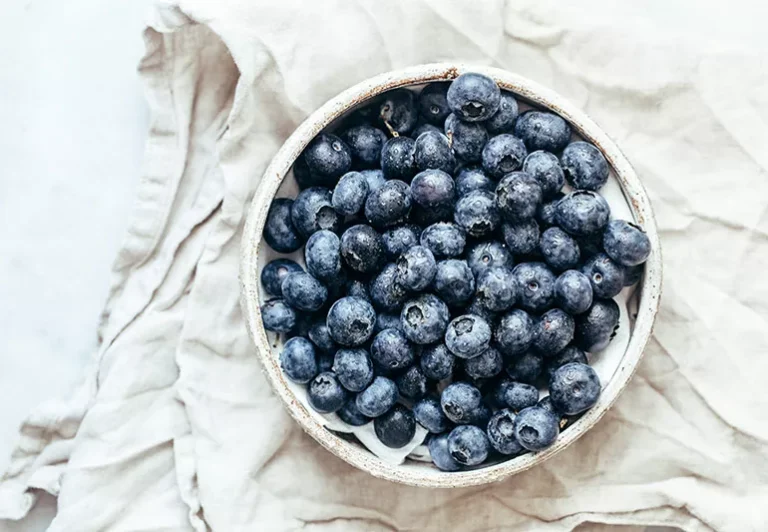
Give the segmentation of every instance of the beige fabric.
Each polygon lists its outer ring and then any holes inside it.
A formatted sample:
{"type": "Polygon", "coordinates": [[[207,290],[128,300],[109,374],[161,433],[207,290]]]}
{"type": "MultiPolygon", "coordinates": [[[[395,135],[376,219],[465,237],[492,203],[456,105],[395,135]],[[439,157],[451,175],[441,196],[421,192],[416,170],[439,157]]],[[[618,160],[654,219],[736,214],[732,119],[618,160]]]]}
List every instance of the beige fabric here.
{"type": "Polygon", "coordinates": [[[400,1],[269,2],[260,0],[181,1],[159,7],[146,34],[147,53],[141,65],[153,118],[135,217],[115,265],[114,283],[101,328],[104,341],[83,386],[73,398],[39,409],[24,423],[21,442],[0,485],[0,517],[20,518],[31,508],[36,487],[59,495],[59,512],[51,530],[352,530],[569,530],[583,523],[638,525],[669,524],[688,530],[757,531],[768,527],[768,398],[763,385],[768,369],[768,286],[764,275],[768,249],[768,73],[760,57],[741,50],[719,51],[714,42],[649,26],[635,9],[602,2],[400,1]],[[644,180],[654,203],[664,244],[665,274],[663,304],[652,341],[634,379],[610,413],[576,444],[543,465],[495,486],[447,491],[410,488],[376,480],[333,457],[300,431],[271,393],[263,377],[240,315],[237,274],[240,235],[248,202],[267,162],[299,122],[331,96],[373,74],[407,65],[457,59],[507,68],[551,87],[584,108],[618,142],[644,180]]]}

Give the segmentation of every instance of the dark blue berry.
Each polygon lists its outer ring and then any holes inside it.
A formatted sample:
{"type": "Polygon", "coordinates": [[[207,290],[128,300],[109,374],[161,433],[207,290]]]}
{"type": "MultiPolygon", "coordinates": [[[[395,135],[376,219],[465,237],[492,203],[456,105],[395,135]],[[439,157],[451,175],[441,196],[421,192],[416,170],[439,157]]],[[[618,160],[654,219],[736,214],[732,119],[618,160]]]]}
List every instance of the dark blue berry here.
{"type": "Polygon", "coordinates": [[[495,195],[491,192],[479,190],[468,193],[460,198],[456,205],[454,213],[454,219],[458,225],[464,229],[466,233],[474,237],[482,237],[494,232],[500,221],[500,216],[495,201],[495,195]]]}
{"type": "Polygon", "coordinates": [[[635,266],[644,263],[650,254],[651,248],[649,239],[645,233],[639,226],[627,222],[623,220],[612,220],[607,225],[603,237],[603,246],[606,252],[614,261],[623,266],[635,266]]]}
{"type": "Polygon", "coordinates": [[[374,427],[376,435],[383,444],[391,448],[401,448],[408,444],[415,437],[416,423],[412,411],[401,405],[395,405],[392,409],[374,420],[374,427]]]}
{"type": "Polygon", "coordinates": [[[329,372],[332,370],[333,360],[333,356],[329,354],[322,354],[318,356],[318,371],[321,373],[325,372],[329,372]]]}
{"type": "Polygon", "coordinates": [[[382,241],[385,253],[388,259],[393,260],[397,259],[402,253],[414,246],[419,244],[419,240],[421,233],[421,228],[415,225],[408,224],[388,229],[382,233],[382,241]]]}
{"type": "Polygon", "coordinates": [[[565,196],[557,205],[555,216],[557,224],[563,229],[574,236],[581,237],[587,236],[601,232],[607,224],[610,214],[610,209],[605,199],[597,193],[585,190],[578,190],[565,196]]]}
{"type": "Polygon", "coordinates": [[[378,114],[379,122],[390,130],[402,135],[411,131],[416,125],[418,118],[415,94],[407,89],[396,89],[384,93],[378,104],[378,114]]]}
{"type": "Polygon", "coordinates": [[[316,353],[314,347],[310,341],[302,337],[294,337],[287,341],[284,345],[279,357],[280,361],[281,367],[288,378],[297,383],[306,383],[313,379],[318,372],[316,353]]]}
{"type": "Polygon", "coordinates": [[[448,436],[448,449],[450,454],[454,460],[463,465],[472,466],[482,463],[487,457],[490,450],[490,444],[486,432],[477,426],[469,425],[462,425],[453,429],[448,436]]]}
{"type": "Polygon", "coordinates": [[[340,383],[348,390],[354,392],[358,392],[367,387],[372,380],[374,376],[373,364],[365,349],[359,348],[353,348],[349,349],[340,349],[336,352],[332,369],[340,383]]]}
{"type": "Polygon", "coordinates": [[[454,182],[450,175],[441,170],[435,169],[428,169],[417,174],[411,183],[411,195],[414,202],[419,205],[425,208],[430,209],[443,206],[452,206],[455,198],[455,189],[454,182]]]}
{"type": "Polygon", "coordinates": [[[498,320],[498,313],[490,310],[481,303],[479,298],[475,297],[463,311],[464,314],[474,314],[484,319],[493,328],[498,320]]]}
{"type": "Polygon", "coordinates": [[[382,169],[368,169],[360,171],[360,174],[364,176],[368,185],[368,192],[372,191],[378,188],[386,182],[382,169]]]}
{"type": "Polygon", "coordinates": [[[363,299],[352,297],[345,297],[336,301],[331,307],[327,316],[327,325],[331,336],[335,342],[344,346],[356,346],[364,343],[372,336],[376,318],[376,314],[370,303],[363,299]]]}
{"type": "Polygon", "coordinates": [[[563,271],[575,267],[579,263],[580,257],[580,249],[578,244],[574,238],[558,227],[550,227],[544,231],[539,242],[539,247],[545,262],[555,271],[563,271]]]}
{"type": "Polygon", "coordinates": [[[402,397],[411,400],[418,400],[426,394],[427,388],[427,379],[420,369],[417,365],[412,365],[403,373],[396,377],[395,381],[398,387],[399,392],[402,397]]]}
{"type": "Polygon", "coordinates": [[[519,309],[514,309],[502,317],[495,330],[494,337],[497,346],[502,353],[507,356],[515,356],[524,353],[531,345],[533,341],[534,321],[528,313],[519,309]]]}
{"type": "Polygon", "coordinates": [[[439,298],[431,294],[424,294],[405,303],[400,316],[402,329],[405,335],[410,341],[420,345],[430,344],[442,340],[449,322],[450,314],[447,305],[439,298]]]}
{"type": "Polygon", "coordinates": [[[450,454],[448,450],[448,438],[449,434],[444,433],[432,436],[427,443],[431,459],[435,466],[442,471],[459,471],[462,467],[450,454]]]}
{"type": "Polygon", "coordinates": [[[349,148],[352,157],[352,161],[360,168],[372,168],[379,165],[382,146],[387,140],[386,134],[381,130],[369,125],[358,125],[346,130],[341,136],[349,148]]]}
{"type": "Polygon", "coordinates": [[[556,278],[552,272],[544,263],[538,262],[519,263],[513,270],[520,290],[519,300],[519,306],[524,309],[531,312],[541,312],[551,307],[554,302],[554,286],[556,278]]]}
{"type": "Polygon", "coordinates": [[[538,401],[539,393],[538,389],[534,386],[529,384],[504,379],[494,388],[493,397],[497,404],[504,408],[510,408],[514,413],[528,407],[536,405],[538,401]]]}
{"type": "Polygon", "coordinates": [[[430,250],[422,246],[414,246],[403,253],[397,260],[397,265],[398,271],[397,278],[399,283],[408,290],[415,291],[421,291],[425,289],[432,283],[437,271],[437,265],[434,256],[430,250]]]}
{"type": "Polygon", "coordinates": [[[605,348],[614,336],[619,324],[620,311],[616,302],[611,299],[606,300],[596,300],[587,312],[576,317],[576,326],[574,338],[574,344],[585,351],[590,352],[597,352],[605,348]]]}
{"type": "Polygon", "coordinates": [[[572,345],[567,347],[552,357],[547,359],[545,369],[546,377],[548,381],[557,369],[566,364],[574,362],[582,364],[588,364],[588,360],[584,351],[575,346],[572,345]]]}
{"type": "Polygon", "coordinates": [[[347,399],[348,395],[339,382],[335,374],[331,372],[324,372],[319,374],[310,381],[308,387],[308,400],[313,409],[321,413],[329,413],[337,411],[343,406],[347,399]]]}
{"type": "Polygon", "coordinates": [[[530,110],[519,116],[515,125],[515,135],[522,139],[529,151],[544,150],[551,152],[559,152],[567,146],[571,135],[571,129],[564,119],[553,113],[530,110]]]}
{"type": "Polygon", "coordinates": [[[369,285],[369,293],[374,306],[379,310],[385,312],[395,312],[399,310],[406,298],[408,294],[407,290],[397,281],[398,271],[396,264],[392,263],[388,263],[379,274],[375,276],[369,285]]]}
{"type": "Polygon", "coordinates": [[[517,440],[514,431],[514,422],[516,415],[512,410],[505,408],[495,413],[491,418],[487,427],[487,436],[492,447],[498,452],[505,455],[515,455],[525,450],[517,440]]]}
{"type": "Polygon", "coordinates": [[[514,423],[514,429],[515,437],[522,447],[531,451],[540,451],[545,449],[553,444],[559,435],[559,421],[556,415],[541,407],[537,406],[532,406],[519,412],[515,418],[514,423]]]}
{"type": "Polygon", "coordinates": [[[596,372],[588,365],[576,362],[572,362],[564,365],[555,370],[549,382],[550,397],[553,405],[557,411],[567,415],[575,415],[585,411],[593,406],[597,401],[601,392],[601,384],[596,372]]]}
{"type": "Polygon", "coordinates": [[[536,219],[540,226],[540,227],[545,229],[553,226],[557,224],[556,219],[557,204],[565,195],[559,192],[554,195],[552,200],[541,204],[537,210],[536,219]]]}
{"type": "Polygon", "coordinates": [[[493,192],[496,185],[495,181],[491,180],[484,172],[481,167],[476,166],[464,167],[455,178],[455,185],[457,197],[461,197],[475,190],[484,190],[489,192],[493,192]]]}
{"type": "Polygon", "coordinates": [[[582,268],[582,272],[590,279],[593,291],[595,297],[606,299],[611,298],[618,294],[622,289],[624,285],[624,268],[620,265],[616,263],[605,253],[599,253],[588,260],[582,268]]]}
{"type": "Polygon", "coordinates": [[[320,319],[313,322],[308,331],[308,337],[317,348],[320,353],[331,354],[335,352],[338,347],[336,343],[331,336],[328,328],[325,319],[320,319]]]}
{"type": "Polygon", "coordinates": [[[414,149],[414,160],[418,169],[422,171],[429,169],[437,169],[446,172],[452,172],[456,164],[455,158],[449,140],[441,131],[436,132],[425,132],[416,138],[414,149]]]}
{"type": "Polygon", "coordinates": [[[509,133],[513,130],[515,122],[518,118],[519,110],[518,104],[513,94],[506,91],[501,91],[499,110],[484,123],[491,134],[509,133]]]}
{"type": "Polygon", "coordinates": [[[457,118],[455,114],[450,114],[446,120],[445,125],[445,132],[450,142],[456,156],[464,162],[480,162],[482,158],[482,151],[488,140],[489,136],[487,131],[483,124],[466,122],[457,118]]]}
{"type": "Polygon", "coordinates": [[[402,370],[412,365],[415,359],[415,352],[414,347],[400,330],[396,329],[385,329],[376,335],[371,345],[371,356],[374,361],[382,367],[390,371],[397,371],[402,370]]]}
{"type": "Polygon", "coordinates": [[[436,258],[455,257],[462,254],[466,243],[465,231],[453,222],[439,222],[425,228],[420,237],[420,242],[422,246],[430,249],[436,258]]]}
{"type": "Polygon", "coordinates": [[[456,318],[449,324],[445,336],[445,342],[447,347],[455,356],[465,359],[469,359],[480,355],[487,350],[492,336],[492,332],[490,326],[485,320],[478,316],[474,315],[464,315],[456,318]]]}
{"type": "Polygon", "coordinates": [[[379,271],[385,263],[385,256],[381,236],[371,226],[359,224],[351,227],[344,232],[340,240],[340,253],[347,265],[355,271],[369,274],[379,271]]]}
{"type": "Polygon", "coordinates": [[[411,134],[411,138],[416,139],[424,133],[430,132],[443,134],[443,129],[434,125],[425,122],[420,124],[413,130],[411,134]]]}
{"type": "Polygon", "coordinates": [[[343,407],[336,412],[340,419],[345,423],[352,426],[361,426],[366,424],[372,420],[361,413],[358,408],[355,397],[350,397],[345,403],[343,407]]]}
{"type": "Polygon", "coordinates": [[[463,361],[464,370],[466,374],[475,379],[484,379],[494,377],[503,371],[504,365],[502,357],[498,350],[493,347],[488,347],[479,355],[463,361]]]}
{"type": "Polygon", "coordinates": [[[588,259],[598,254],[603,252],[602,233],[597,232],[586,236],[576,237],[578,243],[580,248],[580,252],[582,260],[588,259]]]}
{"type": "Polygon", "coordinates": [[[510,268],[502,267],[493,267],[484,270],[477,278],[476,285],[476,299],[478,303],[493,312],[499,312],[507,310],[515,304],[518,298],[519,290],[515,276],[510,268]]]}
{"type": "Polygon", "coordinates": [[[328,289],[310,274],[303,272],[295,272],[287,275],[282,284],[282,291],[285,302],[295,309],[300,310],[313,312],[318,310],[326,303],[328,296],[328,289]]]}
{"type": "Polygon", "coordinates": [[[410,188],[405,182],[397,180],[389,180],[377,189],[370,192],[365,203],[365,216],[371,224],[377,227],[386,227],[396,225],[406,219],[411,208],[412,201],[410,188]]]}
{"type": "Polygon", "coordinates": [[[447,102],[447,92],[449,87],[449,83],[431,83],[424,88],[419,95],[418,100],[418,106],[421,116],[428,122],[435,125],[442,126],[446,118],[451,112],[447,102]]]}
{"type": "Polygon", "coordinates": [[[447,348],[444,343],[439,343],[435,344],[424,346],[421,353],[420,364],[422,371],[427,378],[438,381],[446,379],[452,376],[455,363],[455,357],[447,348]]]}
{"type": "Polygon", "coordinates": [[[325,283],[334,284],[339,277],[341,270],[340,241],[339,237],[333,232],[326,230],[322,230],[315,233],[308,239],[304,252],[307,269],[310,274],[317,279],[325,283]]]}
{"type": "Polygon", "coordinates": [[[339,233],[342,223],[342,219],[334,209],[331,202],[332,194],[329,189],[322,187],[310,187],[300,192],[293,204],[291,210],[291,219],[294,226],[305,239],[320,230],[328,230],[339,233]]]}
{"type": "Polygon", "coordinates": [[[530,255],[536,250],[539,244],[540,236],[540,231],[538,223],[533,219],[529,219],[517,222],[505,222],[502,226],[502,233],[508,250],[514,255],[530,255]]]}
{"type": "Polygon", "coordinates": [[[593,300],[593,292],[591,283],[588,277],[582,273],[576,270],[567,270],[558,277],[555,283],[555,304],[570,314],[575,315],[585,312],[591,307],[593,300]]]}
{"type": "Polygon", "coordinates": [[[543,357],[531,352],[527,352],[509,362],[506,368],[507,375],[514,381],[531,384],[537,380],[543,371],[543,357]]]}
{"type": "Polygon", "coordinates": [[[644,265],[641,264],[636,266],[625,267],[624,278],[624,286],[631,286],[637,283],[642,278],[644,271],[644,265]]]}
{"type": "Polygon", "coordinates": [[[367,288],[366,284],[361,281],[357,280],[349,280],[346,284],[346,288],[345,295],[351,297],[358,297],[370,302],[370,295],[367,288]]]}
{"type": "Polygon", "coordinates": [[[475,292],[475,282],[474,277],[465,260],[448,259],[438,262],[437,267],[437,271],[434,280],[434,291],[444,302],[450,306],[461,306],[469,302],[475,292]]]}
{"type": "Polygon", "coordinates": [[[315,182],[319,185],[330,187],[334,185],[342,175],[349,171],[352,161],[350,149],[345,142],[335,135],[329,134],[319,134],[307,147],[303,153],[303,157],[315,182]]]}
{"type": "Polygon", "coordinates": [[[561,309],[555,308],[546,312],[537,320],[534,330],[534,337],[533,348],[541,354],[545,356],[551,356],[563,350],[570,343],[574,336],[575,324],[574,320],[571,315],[561,309]]]}
{"type": "Polygon", "coordinates": [[[278,297],[282,295],[282,282],[288,274],[295,272],[303,271],[301,267],[295,262],[289,259],[281,258],[270,261],[262,270],[260,277],[262,285],[268,294],[278,297]]]}
{"type": "Polygon", "coordinates": [[[565,181],[564,173],[556,156],[549,152],[540,150],[530,153],[525,159],[522,167],[523,171],[533,176],[540,183],[545,200],[553,197],[561,190],[564,185],[565,181]]]}
{"type": "Polygon", "coordinates": [[[496,189],[497,205],[501,214],[511,221],[516,222],[530,219],[534,217],[539,206],[542,202],[542,188],[536,179],[524,172],[512,172],[504,177],[499,183],[496,189]]]}
{"type": "Polygon", "coordinates": [[[447,92],[447,102],[450,109],[457,117],[468,122],[477,122],[486,120],[492,117],[499,109],[501,93],[497,84],[490,78],[481,74],[473,73],[466,73],[461,75],[451,83],[447,92]]]}
{"type": "Polygon", "coordinates": [[[442,409],[448,418],[455,423],[463,424],[471,421],[474,412],[481,406],[482,398],[481,392],[477,388],[466,382],[454,382],[449,385],[442,391],[440,399],[442,409]]]}
{"type": "Polygon", "coordinates": [[[368,387],[358,394],[356,400],[356,404],[360,413],[370,418],[374,418],[382,415],[396,404],[398,397],[398,392],[396,384],[392,380],[382,376],[377,376],[368,387]]]}
{"type": "Polygon", "coordinates": [[[493,267],[511,268],[514,264],[513,257],[505,245],[497,241],[484,241],[476,244],[470,249],[467,255],[467,260],[469,267],[477,279],[487,269],[493,267]]]}
{"type": "Polygon", "coordinates": [[[337,213],[343,216],[351,216],[360,212],[363,208],[369,189],[368,182],[365,176],[358,172],[347,172],[339,181],[332,194],[332,204],[337,213]]]}
{"type": "Polygon", "coordinates": [[[294,162],[292,168],[294,177],[300,189],[302,189],[321,184],[316,182],[312,176],[304,158],[301,153],[294,162]]]}
{"type": "Polygon", "coordinates": [[[609,169],[607,161],[599,149],[588,143],[579,141],[569,144],[563,151],[560,160],[566,179],[576,189],[597,191],[606,183],[609,175],[609,169]]]}
{"type": "Polygon", "coordinates": [[[417,168],[415,162],[415,141],[408,137],[395,137],[388,140],[382,148],[381,155],[381,167],[383,174],[386,179],[397,179],[409,182],[416,172],[417,168]]]}
{"type": "Polygon", "coordinates": [[[415,403],[413,407],[413,411],[416,421],[430,432],[435,434],[443,432],[450,428],[451,423],[442,410],[439,399],[432,396],[428,396],[415,403]]]}
{"type": "Polygon", "coordinates": [[[283,198],[278,198],[273,201],[268,212],[263,232],[263,235],[268,245],[276,251],[283,253],[290,253],[300,248],[303,243],[303,239],[295,227],[291,217],[291,213],[294,200],[283,198]]]}
{"type": "Polygon", "coordinates": [[[410,218],[411,222],[420,226],[425,227],[439,222],[452,221],[453,217],[454,204],[452,203],[441,205],[434,207],[424,207],[415,203],[411,211],[410,218]]]}
{"type": "Polygon", "coordinates": [[[484,431],[487,426],[489,421],[493,413],[492,411],[486,404],[482,403],[479,407],[472,412],[469,416],[468,424],[470,424],[479,427],[484,431]]]}
{"type": "Polygon", "coordinates": [[[377,316],[374,332],[378,333],[386,329],[391,329],[402,330],[402,328],[400,320],[400,316],[396,314],[379,313],[377,316]]]}
{"type": "Polygon", "coordinates": [[[493,178],[499,179],[507,174],[519,169],[522,165],[527,155],[526,147],[520,139],[510,134],[502,134],[493,137],[487,142],[482,152],[482,164],[484,169],[489,176],[493,178]]]}

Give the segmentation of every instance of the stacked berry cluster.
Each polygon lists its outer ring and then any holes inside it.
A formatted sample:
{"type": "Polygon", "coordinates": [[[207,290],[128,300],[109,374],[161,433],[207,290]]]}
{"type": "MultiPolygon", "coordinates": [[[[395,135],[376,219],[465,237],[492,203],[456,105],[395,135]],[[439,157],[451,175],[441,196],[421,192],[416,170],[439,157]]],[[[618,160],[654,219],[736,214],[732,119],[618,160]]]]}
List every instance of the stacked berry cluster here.
{"type": "Polygon", "coordinates": [[[585,354],[605,348],[618,326],[620,310],[613,297],[640,278],[651,244],[641,228],[625,221],[610,219],[609,205],[597,191],[608,181],[609,167],[601,151],[589,143],[571,140],[570,124],[554,113],[532,110],[520,113],[516,99],[486,76],[468,73],[449,83],[428,84],[419,94],[406,89],[391,90],[347,118],[336,134],[322,133],[313,140],[293,166],[294,175],[302,190],[295,199],[274,199],[267,217],[263,238],[277,252],[290,253],[304,247],[305,268],[284,257],[264,266],[260,279],[271,298],[261,309],[265,329],[290,335],[279,356],[284,374],[294,382],[306,384],[309,404],[320,413],[334,413],[354,427],[372,422],[382,444],[397,449],[413,441],[417,422],[430,432],[427,444],[434,464],[448,472],[483,463],[489,458],[547,449],[569,421],[595,404],[602,387],[585,354]],[[548,388],[549,395],[539,401],[539,384],[548,388]],[[573,191],[563,195],[566,180],[573,191]]]}

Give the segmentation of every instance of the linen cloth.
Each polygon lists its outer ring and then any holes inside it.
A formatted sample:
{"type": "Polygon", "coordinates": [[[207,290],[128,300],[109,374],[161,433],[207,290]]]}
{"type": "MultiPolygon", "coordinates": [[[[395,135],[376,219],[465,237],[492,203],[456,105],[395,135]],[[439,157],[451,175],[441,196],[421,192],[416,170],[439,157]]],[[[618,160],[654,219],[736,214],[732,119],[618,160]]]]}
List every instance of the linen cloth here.
{"type": "Polygon", "coordinates": [[[24,422],[18,447],[0,485],[0,517],[21,518],[34,504],[37,489],[59,496],[53,531],[140,530],[570,530],[578,526],[668,524],[687,530],[747,531],[768,529],[768,397],[764,383],[768,368],[768,284],[765,280],[768,241],[768,72],[761,56],[679,36],[645,25],[619,8],[605,13],[596,2],[410,1],[355,1],[173,0],[156,6],[145,34],[146,52],[139,70],[145,82],[152,120],[134,218],[114,266],[114,281],[100,327],[102,342],[82,385],[71,398],[42,406],[24,422]],[[242,228],[251,196],[270,158],[298,124],[325,101],[348,86],[380,72],[409,65],[444,60],[499,66],[546,84],[581,106],[613,137],[636,167],[652,198],[663,243],[665,274],[662,307],[644,358],[627,389],[600,423],[565,451],[541,465],[498,484],[457,490],[428,490],[397,485],[370,477],[329,454],[298,428],[268,387],[241,317],[237,276],[242,228]]]}

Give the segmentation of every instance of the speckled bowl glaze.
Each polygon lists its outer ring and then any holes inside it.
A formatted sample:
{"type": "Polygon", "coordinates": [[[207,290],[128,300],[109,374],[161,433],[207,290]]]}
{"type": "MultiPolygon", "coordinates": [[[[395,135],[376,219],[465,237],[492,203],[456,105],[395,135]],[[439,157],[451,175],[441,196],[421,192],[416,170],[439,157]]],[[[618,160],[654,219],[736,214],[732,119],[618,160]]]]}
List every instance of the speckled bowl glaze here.
{"type": "Polygon", "coordinates": [[[462,487],[495,482],[535,466],[561,451],[594,426],[616,400],[634,372],[651,334],[661,295],[662,265],[659,239],[650,200],[642,184],[628,161],[611,139],[583,112],[553,91],[521,76],[500,69],[478,66],[429,63],[379,75],[356,85],[329,101],[303,122],[282,146],[263,175],[250,207],[242,241],[240,277],[242,306],[248,330],[263,365],[263,370],[277,395],[300,426],[324,447],[348,463],[377,477],[415,486],[430,487],[462,487]],[[598,403],[561,434],[553,446],[542,452],[525,454],[504,462],[473,470],[457,472],[442,472],[428,463],[409,460],[397,465],[386,462],[358,443],[345,440],[328,430],[304,406],[287,384],[278,361],[280,345],[270,341],[262,324],[260,309],[261,294],[260,267],[264,264],[262,233],[269,206],[296,158],[315,136],[335,120],[370,98],[392,89],[438,81],[449,81],[466,72],[478,72],[493,78],[501,88],[515,93],[521,101],[556,112],[568,121],[576,133],[601,149],[612,169],[612,176],[618,183],[635,221],[645,228],[653,250],[646,264],[645,274],[636,293],[637,313],[626,350],[617,362],[617,367],[609,381],[603,383],[603,391],[598,403]]]}

